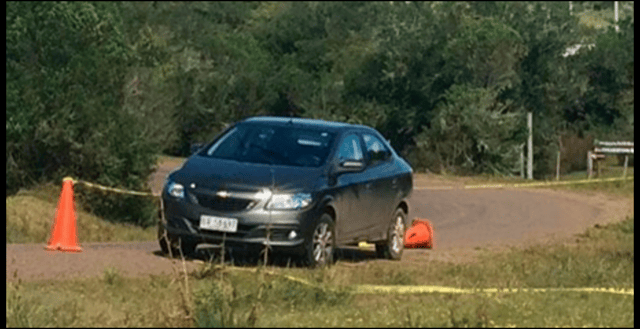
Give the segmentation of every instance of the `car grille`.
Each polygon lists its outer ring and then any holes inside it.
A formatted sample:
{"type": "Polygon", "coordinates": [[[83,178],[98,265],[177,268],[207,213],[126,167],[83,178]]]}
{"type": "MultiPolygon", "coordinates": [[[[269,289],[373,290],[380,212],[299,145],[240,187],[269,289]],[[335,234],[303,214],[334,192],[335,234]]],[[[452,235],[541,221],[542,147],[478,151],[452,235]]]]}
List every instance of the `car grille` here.
{"type": "MultiPolygon", "coordinates": [[[[257,225],[250,225],[238,224],[237,232],[231,233],[227,232],[227,233],[216,231],[198,229],[199,234],[205,234],[210,237],[215,238],[221,239],[225,236],[229,238],[262,238],[266,237],[266,229],[262,228],[256,229],[257,225]]],[[[287,234],[294,228],[287,228],[279,227],[277,228],[272,228],[270,235],[270,241],[288,241],[287,234]]],[[[197,227],[198,223],[191,221],[193,226],[197,227]]]]}
{"type": "Polygon", "coordinates": [[[255,201],[253,200],[233,198],[223,198],[200,193],[195,193],[196,200],[198,204],[209,209],[217,211],[229,211],[227,212],[246,210],[255,205],[255,201]]]}

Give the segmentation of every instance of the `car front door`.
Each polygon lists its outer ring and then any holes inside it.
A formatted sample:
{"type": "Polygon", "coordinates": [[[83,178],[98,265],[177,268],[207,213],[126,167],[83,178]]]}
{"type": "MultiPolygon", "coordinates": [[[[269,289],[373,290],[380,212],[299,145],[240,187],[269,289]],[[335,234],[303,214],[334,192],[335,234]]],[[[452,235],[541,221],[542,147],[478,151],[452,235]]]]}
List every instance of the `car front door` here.
{"type": "Polygon", "coordinates": [[[365,231],[372,241],[384,238],[394,211],[398,186],[397,177],[397,169],[393,164],[391,151],[386,146],[375,134],[365,132],[361,135],[365,145],[365,158],[367,162],[367,167],[364,173],[369,185],[371,202],[368,212],[369,219],[365,228],[365,231]]]}
{"type": "MultiPolygon", "coordinates": [[[[368,222],[367,215],[369,215],[361,210],[368,208],[371,201],[371,194],[366,185],[367,184],[366,177],[363,170],[356,172],[345,172],[337,175],[335,184],[337,189],[336,198],[336,204],[338,208],[338,216],[336,224],[337,237],[340,243],[357,242],[359,236],[366,227],[368,222]]],[[[364,162],[364,158],[361,141],[359,137],[356,133],[346,133],[339,144],[334,161],[334,165],[339,166],[346,161],[353,161],[364,162]]]]}

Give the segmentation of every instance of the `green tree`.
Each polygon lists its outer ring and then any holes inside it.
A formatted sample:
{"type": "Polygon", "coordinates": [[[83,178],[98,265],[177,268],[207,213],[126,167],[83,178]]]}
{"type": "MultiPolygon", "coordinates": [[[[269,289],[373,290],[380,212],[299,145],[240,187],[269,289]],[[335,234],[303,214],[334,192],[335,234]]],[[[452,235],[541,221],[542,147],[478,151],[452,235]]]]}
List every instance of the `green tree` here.
{"type": "MultiPolygon", "coordinates": [[[[236,2],[155,2],[151,3],[119,3],[125,42],[131,50],[122,90],[122,108],[131,115],[146,118],[138,127],[162,145],[162,151],[187,156],[190,143],[209,139],[231,122],[256,114],[291,115],[360,123],[376,127],[407,157],[413,151],[415,165],[420,166],[425,159],[425,138],[439,137],[437,131],[470,124],[452,113],[463,111],[460,104],[470,106],[487,115],[522,117],[525,111],[534,111],[535,175],[539,177],[552,170],[555,159],[557,135],[567,130],[605,129],[630,132],[634,127],[623,122],[633,121],[633,105],[632,51],[622,57],[614,48],[620,48],[622,41],[610,41],[606,50],[617,54],[597,53],[563,57],[567,47],[586,40],[593,43],[600,35],[597,30],[579,28],[578,10],[596,10],[597,3],[576,3],[573,17],[566,3],[456,2],[262,2],[258,3],[236,2]],[[614,61],[626,61],[626,80],[606,82],[622,73],[614,61]],[[449,122],[445,127],[439,123],[442,118],[449,122]],[[471,104],[475,101],[490,102],[486,104],[471,104]],[[599,59],[614,58],[611,62],[599,59]]],[[[507,172],[512,157],[493,157],[487,152],[467,151],[473,165],[444,152],[439,155],[453,166],[466,166],[465,170],[473,172],[507,172]]],[[[479,145],[485,142],[493,151],[498,140],[514,145],[525,140],[518,133],[525,125],[520,119],[508,121],[521,126],[489,138],[478,128],[497,129],[480,119],[475,128],[468,127],[462,134],[479,145]]],[[[633,40],[632,32],[624,35],[626,41],[633,40]]],[[[8,88],[7,98],[15,97],[8,88]]]]}
{"type": "MultiPolygon", "coordinates": [[[[19,189],[36,183],[52,181],[58,183],[67,175],[106,185],[138,190],[146,190],[146,181],[154,163],[154,145],[139,128],[140,116],[133,111],[123,111],[124,79],[130,54],[122,33],[122,23],[117,6],[110,3],[11,2],[6,4],[7,12],[7,126],[7,193],[13,193],[19,189]]],[[[147,200],[122,198],[130,207],[115,208],[113,199],[88,197],[90,206],[106,217],[141,223],[150,223],[153,204],[147,200]]]]}
{"type": "Polygon", "coordinates": [[[522,112],[514,111],[512,101],[501,102],[498,98],[499,91],[494,88],[475,87],[468,85],[454,85],[446,93],[443,101],[439,103],[435,110],[435,114],[430,127],[426,129],[416,137],[417,145],[410,159],[418,163],[417,167],[421,169],[425,165],[436,171],[444,170],[466,174],[485,172],[501,175],[511,175],[518,167],[520,156],[520,146],[527,133],[523,127],[523,117],[522,112]]]}
{"type": "Polygon", "coordinates": [[[222,130],[225,125],[251,115],[262,113],[262,109],[277,101],[277,93],[272,92],[265,87],[271,71],[271,59],[269,55],[249,32],[245,31],[256,5],[249,3],[159,3],[150,4],[125,4],[131,8],[130,17],[143,17],[145,24],[131,24],[129,33],[139,55],[138,70],[144,69],[149,72],[151,80],[156,82],[148,94],[160,96],[148,98],[154,101],[148,104],[146,108],[167,107],[166,111],[154,111],[157,117],[151,121],[157,124],[166,121],[164,133],[170,135],[172,143],[165,143],[164,151],[177,155],[188,155],[190,143],[206,141],[222,130]]]}
{"type": "Polygon", "coordinates": [[[534,140],[534,176],[541,177],[554,171],[556,152],[558,148],[558,137],[565,125],[562,119],[564,108],[572,93],[584,85],[584,80],[577,75],[566,75],[573,69],[566,64],[566,58],[562,56],[568,47],[580,41],[576,17],[571,17],[567,3],[539,2],[496,2],[494,3],[472,3],[473,11],[484,16],[489,16],[502,22],[517,32],[526,48],[526,55],[519,64],[517,70],[519,83],[502,91],[500,95],[501,100],[511,99],[518,108],[533,112],[534,118],[533,136],[534,140]]]}
{"type": "Polygon", "coordinates": [[[449,35],[455,32],[460,13],[465,8],[456,3],[437,4],[417,2],[388,4],[390,3],[374,3],[369,10],[377,13],[378,18],[367,26],[367,32],[362,34],[368,38],[371,51],[344,75],[344,99],[361,99],[366,102],[379,104],[386,110],[384,114],[385,120],[376,126],[391,142],[397,150],[406,151],[413,142],[413,137],[425,126],[429,126],[433,111],[440,97],[453,83],[452,75],[442,69],[445,63],[442,51],[449,35]]]}
{"type": "Polygon", "coordinates": [[[519,77],[517,70],[521,61],[526,55],[527,49],[519,33],[504,23],[491,17],[467,17],[461,21],[462,28],[451,38],[444,51],[445,60],[453,73],[455,83],[468,83],[483,88],[495,88],[499,90],[508,89],[520,84],[519,77]]]}
{"type": "Polygon", "coordinates": [[[597,36],[594,46],[579,57],[583,65],[583,73],[588,79],[588,85],[587,89],[575,106],[568,108],[567,115],[572,117],[566,118],[579,120],[588,131],[593,131],[600,140],[613,139],[633,140],[634,126],[633,92],[634,88],[634,39],[633,18],[629,17],[619,23],[620,31],[618,32],[611,26],[597,36]],[[575,118],[576,114],[581,116],[575,118]]]}

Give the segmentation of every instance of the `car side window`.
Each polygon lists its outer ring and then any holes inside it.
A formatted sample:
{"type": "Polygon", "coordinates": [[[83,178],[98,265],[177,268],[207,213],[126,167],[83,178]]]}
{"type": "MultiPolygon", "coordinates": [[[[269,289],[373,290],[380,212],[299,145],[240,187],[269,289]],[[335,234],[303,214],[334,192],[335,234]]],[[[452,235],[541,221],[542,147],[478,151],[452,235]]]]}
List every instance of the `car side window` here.
{"type": "Polygon", "coordinates": [[[373,164],[388,159],[391,153],[389,149],[385,145],[379,138],[375,136],[370,134],[364,133],[363,135],[363,139],[365,142],[366,151],[368,155],[370,163],[373,164]]]}
{"type": "Polygon", "coordinates": [[[338,160],[363,160],[363,153],[358,140],[358,136],[354,134],[351,134],[344,138],[340,145],[338,152],[338,160]]]}

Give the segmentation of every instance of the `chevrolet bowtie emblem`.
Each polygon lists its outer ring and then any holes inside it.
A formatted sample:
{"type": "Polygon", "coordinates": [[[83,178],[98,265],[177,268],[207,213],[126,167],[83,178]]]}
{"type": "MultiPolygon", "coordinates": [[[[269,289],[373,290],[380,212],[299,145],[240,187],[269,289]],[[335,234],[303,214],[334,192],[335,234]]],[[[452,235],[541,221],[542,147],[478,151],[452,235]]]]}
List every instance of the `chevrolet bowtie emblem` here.
{"type": "Polygon", "coordinates": [[[219,191],[215,194],[219,197],[223,198],[227,198],[229,196],[229,192],[222,190],[223,191],[219,191]]]}

